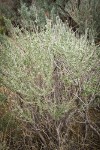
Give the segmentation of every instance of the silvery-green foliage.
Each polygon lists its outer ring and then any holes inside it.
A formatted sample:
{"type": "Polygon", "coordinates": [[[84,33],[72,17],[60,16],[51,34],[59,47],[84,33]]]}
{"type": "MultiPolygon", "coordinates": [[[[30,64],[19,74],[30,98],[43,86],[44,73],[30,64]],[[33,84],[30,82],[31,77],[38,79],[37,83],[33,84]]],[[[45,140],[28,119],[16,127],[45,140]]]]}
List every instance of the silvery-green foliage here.
{"type": "MultiPolygon", "coordinates": [[[[84,89],[85,94],[95,93],[97,90],[94,85],[98,82],[98,77],[96,76],[96,72],[93,72],[92,69],[97,67],[97,57],[95,52],[96,48],[94,44],[87,41],[87,35],[80,38],[80,39],[76,38],[74,33],[67,27],[57,18],[55,26],[54,24],[53,26],[51,20],[47,20],[46,29],[40,32],[31,32],[26,31],[23,33],[17,28],[14,29],[13,37],[8,39],[8,41],[3,46],[2,51],[1,72],[1,76],[3,80],[3,84],[12,89],[18,93],[22,94],[24,101],[28,101],[31,103],[35,102],[39,106],[41,111],[43,110],[47,110],[51,112],[52,109],[52,115],[60,115],[67,111],[71,107],[68,107],[69,103],[68,104],[69,99],[66,93],[66,91],[62,91],[62,89],[56,94],[56,90],[55,88],[59,81],[65,86],[65,88],[71,86],[71,85],[78,86],[78,82],[83,89],[84,89]],[[63,100],[61,101],[62,105],[59,104],[58,99],[60,100],[59,93],[61,93],[63,100]],[[53,92],[55,96],[51,97],[49,95],[53,92]],[[55,74],[57,79],[58,77],[58,81],[53,77],[55,74]],[[59,112],[61,106],[63,108],[61,112],[59,112]],[[56,69],[59,72],[55,72],[56,69]],[[90,91],[86,93],[85,91],[90,91]],[[63,107],[64,105],[67,107],[63,107]]],[[[73,104],[72,107],[73,109],[73,104]]]]}

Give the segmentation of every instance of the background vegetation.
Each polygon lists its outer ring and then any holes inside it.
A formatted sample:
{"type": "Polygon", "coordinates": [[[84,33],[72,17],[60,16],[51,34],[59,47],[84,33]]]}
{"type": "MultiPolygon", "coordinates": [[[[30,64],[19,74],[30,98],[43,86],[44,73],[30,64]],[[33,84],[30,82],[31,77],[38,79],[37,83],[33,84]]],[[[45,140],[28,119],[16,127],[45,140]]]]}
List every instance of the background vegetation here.
{"type": "Polygon", "coordinates": [[[100,4],[99,0],[87,0],[83,1],[79,0],[43,0],[31,1],[27,0],[23,2],[18,0],[14,1],[9,0],[8,3],[1,0],[0,2],[2,5],[0,9],[0,149],[3,150],[48,150],[73,150],[71,149],[80,150],[99,150],[100,146],[99,142],[100,136],[100,106],[99,79],[100,69],[99,65],[100,49],[99,43],[100,37],[100,23],[99,19],[100,15],[99,8],[100,4]]]}

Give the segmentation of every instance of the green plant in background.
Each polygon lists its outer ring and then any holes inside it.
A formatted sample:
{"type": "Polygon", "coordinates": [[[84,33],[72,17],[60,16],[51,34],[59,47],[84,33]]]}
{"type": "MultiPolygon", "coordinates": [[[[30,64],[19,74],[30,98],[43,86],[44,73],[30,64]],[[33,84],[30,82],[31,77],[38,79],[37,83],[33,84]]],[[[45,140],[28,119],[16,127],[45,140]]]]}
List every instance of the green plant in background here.
{"type": "Polygon", "coordinates": [[[38,1],[40,0],[36,1],[32,4],[34,5],[30,5],[28,8],[27,5],[28,4],[24,3],[21,4],[21,8],[19,10],[20,18],[21,22],[21,26],[26,28],[30,30],[34,30],[34,28],[44,29],[46,24],[46,19],[49,18],[47,19],[52,19],[52,23],[53,21],[54,23],[56,18],[57,12],[56,4],[55,6],[54,3],[50,3],[49,1],[38,1]]]}
{"type": "Polygon", "coordinates": [[[96,0],[83,0],[85,1],[80,0],[80,1],[69,0],[65,7],[65,10],[69,12],[69,13],[75,21],[76,21],[79,26],[79,30],[81,33],[85,33],[85,30],[88,29],[89,38],[91,38],[95,37],[95,40],[98,41],[99,41],[100,37],[99,38],[100,34],[100,20],[99,22],[100,18],[100,10],[99,12],[100,1],[98,0],[94,1],[96,0]],[[79,2],[79,5],[78,3],[79,2]]]}

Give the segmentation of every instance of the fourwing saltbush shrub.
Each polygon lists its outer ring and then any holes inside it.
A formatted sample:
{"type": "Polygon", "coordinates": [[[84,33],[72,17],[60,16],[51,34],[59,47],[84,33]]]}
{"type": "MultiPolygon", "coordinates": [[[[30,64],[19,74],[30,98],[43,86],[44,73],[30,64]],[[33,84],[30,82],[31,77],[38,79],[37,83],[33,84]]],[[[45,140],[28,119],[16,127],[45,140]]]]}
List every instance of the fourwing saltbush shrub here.
{"type": "Polygon", "coordinates": [[[62,116],[64,113],[76,108],[76,100],[78,99],[80,106],[84,104],[90,104],[91,97],[93,97],[92,101],[96,100],[94,95],[99,94],[98,87],[98,58],[96,54],[96,48],[93,42],[88,42],[87,35],[81,37],[80,39],[75,37],[75,33],[72,32],[71,29],[66,26],[57,18],[56,20],[56,24],[53,26],[51,20],[47,20],[46,29],[40,32],[32,32],[24,31],[23,34],[19,28],[14,28],[12,38],[8,38],[7,42],[4,44],[2,44],[1,57],[0,72],[2,80],[4,85],[12,90],[12,91],[17,93],[21,99],[24,105],[29,104],[31,105],[31,109],[27,107],[22,108],[17,102],[17,100],[12,101],[15,103],[14,111],[18,113],[16,114],[21,117],[27,121],[31,121],[31,113],[33,105],[35,104],[39,107],[39,111],[42,112],[47,111],[52,116],[56,119],[62,116]]]}

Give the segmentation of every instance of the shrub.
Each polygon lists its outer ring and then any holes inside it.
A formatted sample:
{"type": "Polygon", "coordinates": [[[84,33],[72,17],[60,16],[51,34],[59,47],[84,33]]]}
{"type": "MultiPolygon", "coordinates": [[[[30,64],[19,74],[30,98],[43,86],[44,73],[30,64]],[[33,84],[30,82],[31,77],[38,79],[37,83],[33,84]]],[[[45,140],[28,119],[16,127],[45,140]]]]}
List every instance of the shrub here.
{"type": "Polygon", "coordinates": [[[99,89],[98,85],[99,77],[98,78],[99,72],[98,57],[96,52],[98,48],[94,44],[93,42],[90,43],[87,39],[87,35],[80,38],[76,38],[74,33],[57,18],[55,26],[54,24],[53,26],[51,20],[48,20],[44,30],[40,32],[29,32],[25,30],[23,34],[19,28],[14,28],[12,38],[8,38],[7,41],[2,44],[1,57],[1,65],[0,63],[1,77],[4,85],[12,91],[15,95],[10,97],[12,104],[12,111],[15,116],[19,120],[23,123],[22,127],[25,145],[23,143],[24,148],[30,149],[33,145],[35,149],[40,149],[49,150],[58,149],[63,150],[67,149],[71,150],[73,147],[78,150],[81,146],[84,149],[94,147],[99,148],[98,141],[99,140],[95,141],[96,145],[91,142],[95,139],[100,135],[99,128],[97,123],[98,115],[96,121],[95,117],[91,117],[91,109],[93,113],[95,108],[99,107],[98,99],[99,95],[99,89]],[[95,137],[92,137],[92,132],[95,137]]]}

